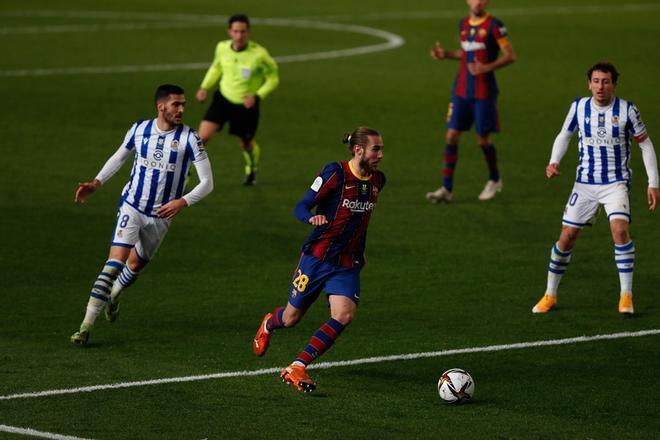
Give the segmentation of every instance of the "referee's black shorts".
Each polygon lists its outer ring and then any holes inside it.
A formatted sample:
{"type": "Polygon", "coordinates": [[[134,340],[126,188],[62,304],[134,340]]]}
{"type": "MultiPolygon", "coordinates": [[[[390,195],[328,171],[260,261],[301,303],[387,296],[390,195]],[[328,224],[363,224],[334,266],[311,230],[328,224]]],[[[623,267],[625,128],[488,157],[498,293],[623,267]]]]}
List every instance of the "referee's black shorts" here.
{"type": "Polygon", "coordinates": [[[229,133],[245,140],[251,140],[255,137],[259,119],[259,98],[257,97],[255,105],[249,109],[245,108],[242,104],[234,104],[229,102],[217,89],[213,96],[212,102],[203,119],[203,120],[213,122],[219,125],[219,131],[229,121],[229,133]]]}

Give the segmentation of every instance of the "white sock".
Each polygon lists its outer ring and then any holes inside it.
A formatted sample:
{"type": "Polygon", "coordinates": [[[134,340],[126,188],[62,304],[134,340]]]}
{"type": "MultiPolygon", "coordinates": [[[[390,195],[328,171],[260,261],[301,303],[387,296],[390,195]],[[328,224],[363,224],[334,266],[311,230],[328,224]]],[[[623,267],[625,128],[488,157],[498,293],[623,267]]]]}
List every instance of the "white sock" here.
{"type": "Polygon", "coordinates": [[[631,241],[626,244],[614,246],[615,254],[615,261],[619,274],[621,290],[621,294],[626,293],[632,294],[633,274],[635,255],[635,248],[633,242],[631,241]]]}
{"type": "Polygon", "coordinates": [[[571,258],[571,251],[563,251],[558,248],[558,243],[555,243],[552,248],[548,270],[548,275],[546,293],[551,295],[556,296],[558,287],[569,263],[571,258]]]}
{"type": "Polygon", "coordinates": [[[94,324],[96,319],[103,309],[110,296],[112,287],[115,281],[124,267],[124,263],[119,260],[111,259],[106,262],[101,272],[98,276],[90,292],[90,298],[89,298],[83,325],[90,329],[94,324]]]}

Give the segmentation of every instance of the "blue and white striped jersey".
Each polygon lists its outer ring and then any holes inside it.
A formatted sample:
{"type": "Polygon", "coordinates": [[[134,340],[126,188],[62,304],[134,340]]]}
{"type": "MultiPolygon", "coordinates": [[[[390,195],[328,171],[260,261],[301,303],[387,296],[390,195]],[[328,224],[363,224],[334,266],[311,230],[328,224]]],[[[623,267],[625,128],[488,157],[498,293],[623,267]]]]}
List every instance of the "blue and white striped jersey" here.
{"type": "Polygon", "coordinates": [[[122,201],[129,204],[144,214],[155,217],[158,209],[169,201],[180,198],[184,194],[186,179],[191,163],[208,158],[199,138],[194,130],[183,124],[170,131],[162,132],[157,126],[156,119],[137,121],[128,131],[120,148],[124,148],[135,153],[135,158],[129,181],[122,191],[122,201]]]}
{"type": "Polygon", "coordinates": [[[642,120],[638,109],[634,104],[623,99],[616,97],[608,107],[598,107],[591,98],[580,98],[573,102],[564,123],[563,130],[572,134],[577,129],[579,133],[579,158],[575,182],[587,184],[607,184],[620,181],[629,182],[631,177],[630,160],[630,153],[631,137],[639,140],[644,138],[646,134],[646,128],[642,120]]]}

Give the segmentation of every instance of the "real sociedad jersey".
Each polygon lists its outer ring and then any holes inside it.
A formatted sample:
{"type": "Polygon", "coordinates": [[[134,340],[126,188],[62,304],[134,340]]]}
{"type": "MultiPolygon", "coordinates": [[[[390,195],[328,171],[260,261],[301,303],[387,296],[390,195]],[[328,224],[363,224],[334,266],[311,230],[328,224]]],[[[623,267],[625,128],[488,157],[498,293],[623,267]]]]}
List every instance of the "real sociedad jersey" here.
{"type": "Polygon", "coordinates": [[[155,216],[158,209],[169,201],[180,198],[184,194],[186,177],[192,162],[205,159],[207,156],[200,139],[194,130],[183,123],[172,130],[165,132],[160,131],[157,126],[156,119],[135,122],[127,132],[122,147],[135,152],[135,158],[129,181],[122,191],[122,202],[128,203],[142,213],[151,216],[155,216]]]}
{"type": "Polygon", "coordinates": [[[349,162],[340,162],[326,165],[314,182],[308,194],[315,199],[313,203],[317,204],[316,215],[325,215],[329,223],[315,228],[302,247],[303,253],[314,256],[327,263],[349,268],[363,265],[367,229],[371,215],[376,206],[377,200],[386,180],[384,174],[379,171],[368,177],[360,177],[352,170],[349,162]]]}
{"type": "Polygon", "coordinates": [[[484,64],[492,62],[497,59],[500,48],[508,44],[507,35],[507,30],[503,23],[494,17],[487,15],[481,19],[474,21],[469,17],[460,21],[459,26],[462,54],[459,70],[454,83],[453,95],[463,98],[488,99],[497,97],[498,91],[494,72],[476,75],[472,75],[467,68],[468,64],[478,61],[484,64]]]}
{"type": "Polygon", "coordinates": [[[636,105],[616,96],[613,101],[608,107],[600,108],[595,105],[592,98],[580,98],[572,103],[562,129],[572,133],[577,129],[579,133],[579,156],[576,177],[576,182],[587,184],[606,184],[622,181],[628,182],[631,178],[630,159],[630,151],[631,137],[639,138],[646,134],[646,129],[636,105]]]}

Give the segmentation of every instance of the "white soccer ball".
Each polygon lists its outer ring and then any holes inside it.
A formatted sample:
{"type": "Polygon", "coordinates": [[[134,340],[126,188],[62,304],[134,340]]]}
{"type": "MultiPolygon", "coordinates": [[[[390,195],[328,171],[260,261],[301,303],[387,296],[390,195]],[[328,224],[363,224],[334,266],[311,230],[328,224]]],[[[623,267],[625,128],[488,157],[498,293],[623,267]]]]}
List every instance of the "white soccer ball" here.
{"type": "Polygon", "coordinates": [[[441,399],[449,403],[457,404],[471,399],[474,393],[475,383],[471,375],[462,369],[455,368],[446,371],[443,373],[438,382],[438,392],[441,399]]]}

